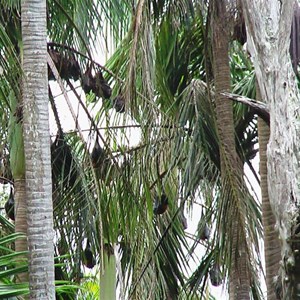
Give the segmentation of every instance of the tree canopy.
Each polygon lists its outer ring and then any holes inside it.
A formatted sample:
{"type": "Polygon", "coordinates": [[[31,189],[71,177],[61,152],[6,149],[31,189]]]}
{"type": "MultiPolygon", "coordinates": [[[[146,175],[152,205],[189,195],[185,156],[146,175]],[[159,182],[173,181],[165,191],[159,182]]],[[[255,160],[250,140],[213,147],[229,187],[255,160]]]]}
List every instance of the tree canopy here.
{"type": "MultiPolygon", "coordinates": [[[[47,49],[49,104],[56,134],[51,137],[52,190],[55,236],[54,245],[56,260],[55,279],[66,282],[66,290],[57,290],[57,296],[73,299],[76,292],[83,299],[92,298],[92,286],[85,276],[91,268],[104,292],[103,282],[116,282],[111,278],[117,278],[121,299],[212,299],[212,286],[229,283],[232,278],[233,261],[239,262],[241,250],[245,254],[249,295],[254,299],[263,299],[259,274],[263,271],[260,245],[263,235],[263,229],[261,201],[244,171],[243,166],[247,165],[258,184],[261,179],[252,163],[258,152],[257,114],[261,113],[261,108],[229,100],[228,95],[222,98],[232,112],[231,118],[233,138],[229,144],[224,143],[225,124],[220,107],[218,80],[227,80],[229,93],[256,99],[255,71],[248,53],[245,49],[246,31],[250,22],[239,1],[223,1],[226,12],[218,11],[217,1],[163,0],[115,1],[47,0],[47,49]],[[227,50],[220,56],[217,51],[218,40],[214,39],[217,21],[224,25],[227,37],[224,46],[227,50]],[[186,221],[192,216],[197,225],[196,232],[189,232],[186,221]],[[228,148],[235,153],[234,160],[240,171],[236,170],[226,155],[228,148]],[[228,74],[218,67],[228,58],[228,74]],[[87,287],[81,290],[67,288],[76,284],[87,287]],[[73,130],[65,130],[66,123],[74,123],[73,130]],[[82,128],[82,115],[89,128],[82,128]],[[67,111],[61,110],[62,102],[67,111]]],[[[18,180],[24,172],[23,127],[21,68],[24,52],[21,30],[20,1],[0,1],[0,116],[1,183],[12,187],[18,197],[18,180]]],[[[0,217],[2,238],[14,231],[14,225],[2,213],[0,217]]],[[[267,111],[263,111],[272,122],[272,117],[267,111]]]]}

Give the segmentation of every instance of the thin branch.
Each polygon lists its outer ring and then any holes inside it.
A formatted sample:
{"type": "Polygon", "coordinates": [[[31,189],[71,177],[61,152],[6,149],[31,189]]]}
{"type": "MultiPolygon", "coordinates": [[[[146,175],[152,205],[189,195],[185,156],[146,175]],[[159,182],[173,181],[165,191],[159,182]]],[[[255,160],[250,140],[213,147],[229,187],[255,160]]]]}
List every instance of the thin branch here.
{"type": "Polygon", "coordinates": [[[74,110],[71,104],[71,102],[66,91],[65,90],[62,80],[56,67],[49,53],[47,53],[47,62],[55,78],[58,83],[66,101],[69,109],[76,125],[77,130],[78,129],[80,137],[81,137],[82,141],[84,141],[84,138],[80,127],[74,110]]]}
{"type": "MultiPolygon", "coordinates": [[[[79,95],[70,81],[71,80],[67,80],[67,84],[68,84],[79,102],[79,103],[84,110],[88,118],[95,130],[97,134],[97,137],[99,137],[108,151],[110,149],[109,145],[103,137],[97,127],[97,125],[91,115],[87,108],[84,104],[79,95]]],[[[112,159],[115,166],[119,172],[120,174],[121,172],[121,171],[117,161],[116,162],[116,158],[112,155],[111,151],[109,151],[110,158],[112,159]]]]}
{"type": "Polygon", "coordinates": [[[249,161],[251,160],[247,160],[246,162],[248,166],[252,172],[258,184],[260,185],[260,180],[255,169],[254,168],[251,162],[249,161]]]}
{"type": "Polygon", "coordinates": [[[258,101],[254,99],[239,95],[226,92],[224,92],[220,94],[231,100],[239,102],[245,104],[253,109],[254,112],[270,126],[270,115],[269,110],[267,106],[264,102],[258,101]]]}
{"type": "Polygon", "coordinates": [[[58,112],[56,108],[53,95],[51,90],[50,85],[48,85],[49,95],[50,102],[53,113],[55,118],[56,124],[58,128],[59,133],[62,134],[63,132],[61,124],[59,117],[58,112]]]}
{"type": "Polygon", "coordinates": [[[8,183],[14,186],[14,182],[11,180],[5,177],[1,176],[0,177],[0,181],[2,181],[6,183],[8,183]]]}
{"type": "MultiPolygon", "coordinates": [[[[185,232],[185,237],[186,237],[191,240],[195,242],[196,244],[195,248],[199,245],[204,246],[206,249],[213,250],[212,246],[207,242],[203,241],[195,234],[189,233],[190,232],[185,232]]],[[[192,257],[192,252],[188,253],[188,256],[191,257],[192,257]]]]}
{"type": "MultiPolygon", "coordinates": [[[[143,126],[139,124],[126,124],[124,125],[118,125],[101,127],[97,127],[98,130],[114,130],[132,128],[140,128],[143,126]]],[[[181,130],[188,132],[190,135],[192,131],[192,130],[188,128],[174,125],[167,125],[153,124],[152,123],[151,128],[157,128],[176,129],[183,129],[181,130]]],[[[82,132],[90,131],[93,129],[82,129],[82,132]]],[[[75,133],[79,131],[77,130],[71,130],[68,132],[73,133],[75,133]]],[[[73,89],[70,89],[70,91],[73,91],[73,89]]]]}

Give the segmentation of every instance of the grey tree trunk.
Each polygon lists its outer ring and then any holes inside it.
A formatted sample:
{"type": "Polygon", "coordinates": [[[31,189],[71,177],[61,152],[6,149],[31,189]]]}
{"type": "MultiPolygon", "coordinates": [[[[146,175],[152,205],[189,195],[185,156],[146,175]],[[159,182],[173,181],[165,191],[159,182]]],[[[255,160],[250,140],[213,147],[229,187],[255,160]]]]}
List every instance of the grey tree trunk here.
{"type": "MultiPolygon", "coordinates": [[[[15,190],[14,198],[15,202],[15,232],[22,233],[26,236],[27,234],[27,230],[26,207],[26,194],[25,179],[15,179],[15,186],[14,184],[15,190]]],[[[15,247],[16,251],[27,251],[28,247],[27,246],[27,241],[26,237],[21,239],[17,239],[15,242],[15,247]]],[[[18,282],[25,283],[23,282],[28,282],[28,274],[27,272],[25,273],[21,273],[18,277],[18,282]]],[[[22,257],[21,259],[27,258],[27,254],[26,257],[22,257]]]]}
{"type": "Polygon", "coordinates": [[[21,2],[22,32],[24,54],[23,61],[23,127],[25,156],[26,178],[27,212],[29,260],[29,271],[30,299],[55,299],[54,272],[54,257],[53,240],[54,236],[53,225],[52,191],[51,176],[50,149],[48,110],[48,86],[46,57],[47,53],[46,38],[46,0],[25,0],[21,2]]]}
{"type": "Polygon", "coordinates": [[[261,1],[244,0],[243,7],[247,30],[247,37],[249,49],[254,64],[262,98],[266,99],[270,112],[270,137],[267,154],[268,165],[268,188],[271,206],[274,213],[281,241],[281,281],[282,299],[300,299],[300,289],[300,259],[299,254],[300,248],[298,222],[300,193],[299,188],[299,150],[300,140],[299,95],[289,53],[290,35],[294,0],[278,1],[261,1]]]}

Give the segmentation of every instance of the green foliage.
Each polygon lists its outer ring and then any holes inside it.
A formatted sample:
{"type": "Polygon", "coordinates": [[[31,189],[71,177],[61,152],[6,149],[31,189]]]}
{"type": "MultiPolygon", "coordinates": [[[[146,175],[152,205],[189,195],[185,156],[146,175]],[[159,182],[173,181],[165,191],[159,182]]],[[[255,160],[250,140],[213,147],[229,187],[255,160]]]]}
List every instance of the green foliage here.
{"type": "Polygon", "coordinates": [[[4,298],[29,294],[28,284],[24,283],[20,284],[16,284],[15,280],[18,275],[19,274],[27,271],[27,263],[19,259],[25,254],[21,252],[15,252],[12,247],[13,243],[19,238],[24,238],[24,236],[17,234],[11,234],[4,236],[0,237],[0,291],[0,298],[4,298]]]}
{"type": "MultiPolygon", "coordinates": [[[[23,273],[28,271],[27,259],[24,260],[24,254],[27,254],[27,252],[16,252],[14,249],[14,242],[18,239],[24,238],[24,235],[13,233],[14,234],[5,235],[0,237],[0,298],[3,299],[11,297],[22,296],[29,294],[29,288],[28,283],[17,283],[16,281],[20,273],[23,273]]],[[[62,294],[65,298],[67,295],[71,295],[69,299],[73,299],[76,292],[80,287],[68,281],[61,279],[56,281],[56,289],[58,300],[62,294]]],[[[59,268],[64,265],[56,264],[56,268],[59,268]]],[[[57,257],[56,260],[64,259],[64,257],[57,257]]]]}
{"type": "Polygon", "coordinates": [[[81,288],[77,297],[78,297],[79,300],[95,300],[99,299],[100,290],[99,285],[98,279],[95,277],[90,276],[90,277],[85,278],[82,284],[81,283],[81,288]]]}
{"type": "MultiPolygon", "coordinates": [[[[212,299],[208,292],[210,270],[215,261],[222,266],[222,275],[227,275],[230,264],[230,231],[228,227],[233,221],[226,222],[224,216],[241,216],[239,225],[249,240],[249,263],[253,263],[252,248],[258,253],[258,240],[261,233],[261,214],[259,206],[244,187],[233,191],[220,181],[220,152],[215,121],[213,83],[210,67],[209,22],[207,18],[207,8],[196,5],[194,1],[145,1],[142,8],[132,6],[132,1],[48,0],[48,30],[49,40],[55,43],[59,53],[73,53],[75,58],[80,64],[80,72],[84,73],[88,64],[92,63],[92,49],[100,44],[104,49],[110,44],[117,47],[102,72],[112,88],[112,98],[100,100],[92,91],[84,98],[84,93],[77,90],[80,81],[63,81],[63,88],[72,90],[75,96],[73,100],[88,112],[93,110],[95,117],[88,115],[91,125],[89,137],[84,139],[79,125],[74,133],[63,132],[55,96],[50,98],[58,129],[58,136],[52,140],[52,166],[54,217],[56,237],[55,248],[58,259],[60,278],[62,282],[83,283],[83,289],[78,292],[78,297],[84,299],[95,299],[98,292],[96,279],[81,279],[85,271],[83,255],[88,242],[96,264],[95,269],[102,271],[103,250],[117,244],[121,261],[119,268],[124,277],[118,277],[124,286],[125,293],[137,298],[165,299],[167,295],[173,298],[191,299],[201,296],[212,299]],[[198,216],[199,228],[203,228],[203,220],[212,227],[211,239],[202,243],[207,250],[194,274],[188,279],[186,274],[190,273],[187,252],[193,260],[199,240],[190,247],[181,219],[183,211],[194,211],[196,201],[201,203],[198,216]],[[157,215],[153,213],[155,198],[163,193],[168,197],[169,206],[165,214],[157,215]],[[96,168],[92,163],[90,155],[96,138],[103,149],[103,160],[96,168]],[[113,108],[114,98],[119,95],[125,96],[125,114],[116,113],[113,108]],[[132,145],[130,138],[138,133],[140,138],[137,145],[132,145]],[[244,195],[239,205],[236,195],[244,195]],[[228,198],[233,199],[230,206],[226,206],[228,198]]],[[[0,79],[1,138],[7,148],[8,137],[12,148],[14,137],[21,146],[20,131],[15,135],[16,120],[14,113],[19,98],[19,63],[20,33],[17,1],[1,1],[0,5],[7,10],[0,23],[0,44],[1,50],[0,65],[4,72],[0,79]],[[10,115],[11,131],[7,134],[7,123],[10,115]],[[12,16],[12,22],[4,16],[12,16]]],[[[256,152],[257,132],[255,115],[248,108],[239,104],[234,104],[237,150],[243,162],[249,162],[256,152]]],[[[252,67],[244,53],[235,46],[231,55],[231,70],[233,91],[250,97],[254,96],[254,79],[252,67]]],[[[61,288],[61,293],[71,296],[77,291],[67,284],[61,288]]],[[[19,159],[11,165],[21,167],[19,159]]],[[[74,122],[79,123],[75,115],[74,122]]]]}

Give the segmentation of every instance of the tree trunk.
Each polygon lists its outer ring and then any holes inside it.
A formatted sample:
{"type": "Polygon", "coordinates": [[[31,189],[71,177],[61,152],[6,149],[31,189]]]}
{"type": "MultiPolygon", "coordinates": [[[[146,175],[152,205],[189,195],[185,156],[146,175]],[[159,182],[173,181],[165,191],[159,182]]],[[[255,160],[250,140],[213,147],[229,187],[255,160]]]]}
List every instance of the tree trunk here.
{"type": "MultiPolygon", "coordinates": [[[[16,179],[14,182],[14,187],[15,193],[14,191],[15,211],[15,232],[27,234],[27,230],[26,207],[26,194],[25,179],[16,179]]],[[[28,249],[26,237],[21,239],[17,239],[15,242],[15,250],[18,251],[27,251],[28,249]]],[[[27,273],[22,273],[18,275],[18,277],[17,281],[21,283],[29,282],[28,281],[28,273],[26,272],[27,273]]],[[[21,257],[21,260],[26,259],[28,258],[26,257],[21,257]]]]}
{"type": "Polygon", "coordinates": [[[27,216],[28,230],[29,266],[30,299],[55,299],[54,272],[54,257],[53,240],[54,236],[53,225],[52,191],[51,176],[50,143],[49,133],[48,94],[47,66],[46,59],[47,52],[46,41],[46,1],[26,0],[21,2],[22,32],[24,54],[23,61],[23,127],[26,173],[27,216]]]}
{"type": "MultiPolygon", "coordinates": [[[[15,232],[22,233],[27,236],[26,202],[25,185],[25,164],[23,138],[22,124],[21,120],[18,120],[18,111],[20,106],[20,102],[12,92],[9,96],[11,110],[10,114],[9,123],[9,131],[10,159],[10,163],[12,174],[14,181],[14,203],[15,225],[15,232]]],[[[27,251],[27,241],[26,237],[21,239],[17,239],[15,243],[15,250],[18,252],[27,251]]],[[[18,277],[18,282],[28,282],[28,273],[21,273],[18,277]]],[[[21,257],[21,261],[27,258],[27,255],[26,257],[21,257]]]]}
{"type": "MultiPolygon", "coordinates": [[[[278,236],[278,232],[275,228],[275,218],[271,208],[269,199],[267,183],[267,159],[266,154],[270,131],[269,130],[269,126],[262,119],[258,118],[258,126],[259,148],[259,154],[260,162],[259,166],[260,178],[260,182],[262,202],[262,217],[264,233],[264,246],[265,260],[266,276],[267,296],[267,300],[278,300],[275,293],[274,280],[278,274],[279,268],[279,263],[281,258],[280,251],[280,245],[278,236]]],[[[261,101],[260,93],[257,85],[256,99],[261,101]]]]}
{"type": "Polygon", "coordinates": [[[100,275],[100,299],[110,299],[112,300],[116,299],[116,259],[114,254],[113,253],[109,253],[108,250],[104,250],[103,253],[104,257],[103,258],[104,263],[103,274],[100,275]]]}
{"type": "MultiPolygon", "coordinates": [[[[213,26],[213,62],[215,86],[216,96],[215,95],[218,134],[220,141],[221,175],[223,182],[229,181],[228,176],[238,177],[243,180],[243,165],[236,152],[232,102],[228,101],[225,97],[219,94],[222,92],[230,92],[230,73],[228,51],[229,40],[228,33],[228,14],[226,14],[226,5],[224,1],[216,0],[214,2],[212,28],[213,26]]],[[[245,300],[250,299],[250,284],[249,275],[246,264],[247,260],[246,253],[247,243],[240,234],[240,232],[237,220],[233,220],[232,236],[231,263],[229,270],[229,287],[230,299],[235,300],[245,300]]],[[[230,188],[234,190],[237,187],[231,186],[230,188]]],[[[228,216],[230,219],[234,216],[228,216]]]]}
{"type": "Polygon", "coordinates": [[[300,258],[299,254],[300,249],[299,232],[299,203],[300,199],[299,180],[300,176],[299,167],[300,124],[299,109],[299,94],[295,76],[292,67],[289,51],[291,24],[293,12],[294,0],[280,1],[257,1],[245,0],[243,4],[244,13],[248,35],[248,47],[253,60],[254,66],[262,97],[266,99],[270,112],[270,137],[267,154],[268,180],[268,187],[271,206],[275,215],[276,223],[279,232],[281,243],[281,259],[282,299],[299,299],[300,289],[300,258]]]}

